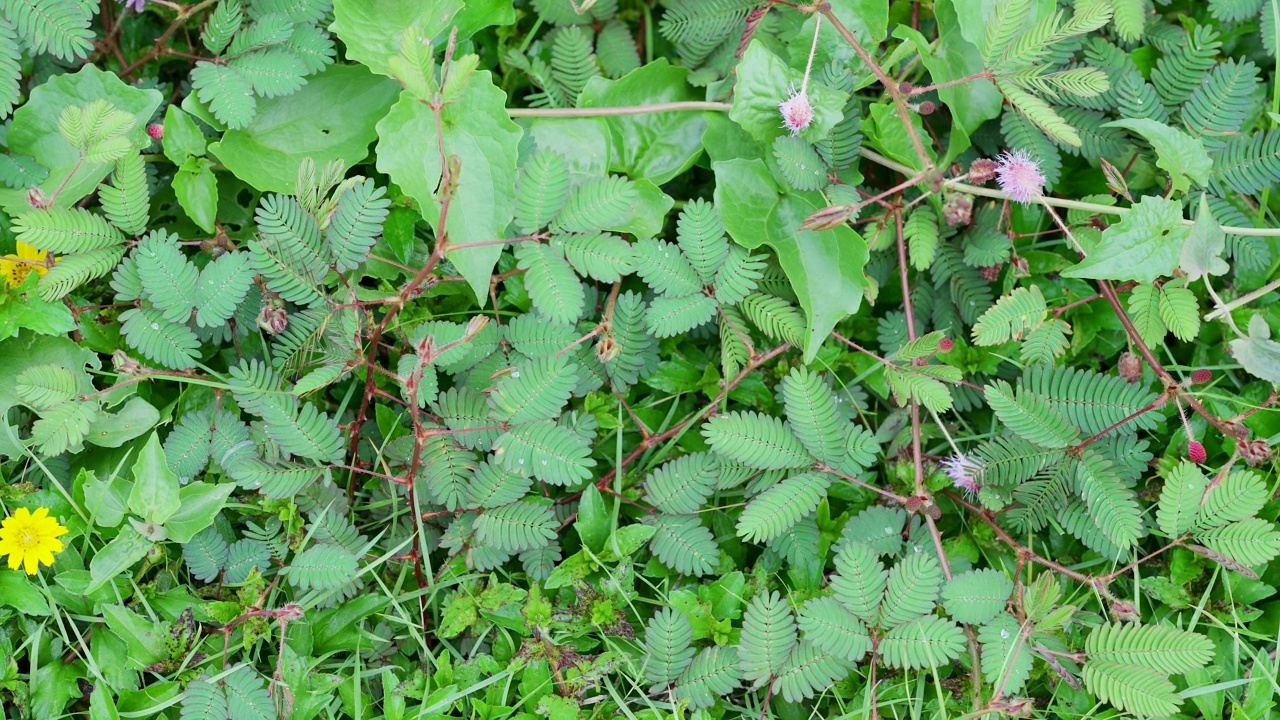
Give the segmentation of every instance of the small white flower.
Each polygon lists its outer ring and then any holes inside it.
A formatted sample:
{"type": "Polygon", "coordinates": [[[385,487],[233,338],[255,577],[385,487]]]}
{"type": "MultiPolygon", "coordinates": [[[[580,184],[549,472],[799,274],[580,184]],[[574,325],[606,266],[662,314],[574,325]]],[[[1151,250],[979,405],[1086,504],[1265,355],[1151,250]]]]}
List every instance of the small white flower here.
{"type": "Polygon", "coordinates": [[[999,156],[995,171],[997,181],[1001,189],[1008,194],[1012,200],[1026,205],[1042,196],[1045,177],[1040,170],[1039,163],[1023,150],[1017,149],[1010,152],[1006,152],[999,156]]]}
{"type": "Polygon", "coordinates": [[[963,453],[958,453],[945,459],[941,463],[942,470],[952,479],[954,487],[963,490],[968,494],[976,494],[981,488],[980,480],[983,470],[982,465],[973,458],[963,453]]]}
{"type": "Polygon", "coordinates": [[[807,94],[807,91],[802,89],[798,92],[793,89],[787,99],[778,106],[783,119],[783,126],[789,130],[792,135],[798,135],[800,131],[808,127],[814,119],[814,111],[807,94]]]}

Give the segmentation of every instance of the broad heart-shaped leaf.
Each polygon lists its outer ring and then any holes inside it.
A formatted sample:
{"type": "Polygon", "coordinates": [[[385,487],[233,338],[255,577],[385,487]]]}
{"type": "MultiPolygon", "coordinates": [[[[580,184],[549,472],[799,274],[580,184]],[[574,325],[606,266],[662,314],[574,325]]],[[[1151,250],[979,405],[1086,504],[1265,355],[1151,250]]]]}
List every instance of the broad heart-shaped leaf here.
{"type": "MultiPolygon", "coordinates": [[[[738,79],[734,89],[734,102],[729,117],[749,132],[757,141],[768,144],[785,132],[779,106],[790,97],[790,90],[800,88],[803,80],[803,70],[790,67],[785,60],[768,49],[763,42],[757,39],[751,42],[735,72],[738,79]]],[[[799,134],[810,142],[822,139],[843,116],[842,110],[848,97],[846,93],[829,88],[811,79],[808,85],[808,96],[815,113],[811,124],[799,134]]]]}
{"type": "Polygon", "coordinates": [[[858,310],[866,287],[864,268],[868,259],[867,245],[859,234],[847,226],[818,232],[796,230],[807,215],[826,206],[825,200],[817,192],[783,192],[774,181],[763,161],[737,159],[713,163],[716,179],[714,199],[727,231],[738,244],[753,250],[765,243],[773,248],[806,314],[807,322],[804,349],[805,362],[810,362],[837,322],[858,310]]]}
{"type": "MultiPolygon", "coordinates": [[[[89,63],[77,72],[57,75],[33,87],[28,101],[15,111],[7,138],[9,153],[32,156],[49,171],[48,178],[37,187],[49,198],[70,174],[70,180],[56,199],[59,206],[70,206],[89,195],[114,167],[114,163],[83,163],[71,174],[79,159],[77,152],[59,133],[57,121],[63,109],[72,106],[81,107],[99,99],[106,100],[118,109],[133,114],[137,127],[126,136],[135,147],[146,147],[151,141],[145,136],[145,126],[164,97],[157,90],[143,90],[126,85],[115,74],[103,71],[89,63]]],[[[0,206],[12,214],[20,209],[29,210],[25,189],[11,189],[0,187],[0,206]]]]}
{"type": "Polygon", "coordinates": [[[375,77],[361,66],[332,65],[322,73],[309,77],[306,85],[293,95],[259,100],[257,114],[246,129],[226,131],[220,142],[211,144],[208,150],[236,176],[258,190],[293,194],[298,170],[304,158],[310,158],[322,169],[330,160],[341,159],[349,167],[364,159],[375,136],[375,123],[384,116],[397,97],[398,85],[390,79],[375,77]]]}
{"type": "Polygon", "coordinates": [[[163,525],[180,507],[180,489],[178,477],[168,466],[158,435],[154,432],[141,450],[133,466],[134,485],[128,501],[129,510],[148,521],[163,525]]]}
{"type": "MultiPolygon", "coordinates": [[[[605,118],[613,137],[613,151],[609,171],[624,173],[634,179],[647,178],[656,185],[662,185],[690,167],[702,151],[701,138],[706,129],[706,122],[701,113],[671,112],[605,118]]],[[[629,106],[702,99],[686,81],[688,69],[670,65],[664,57],[613,81],[600,77],[592,78],[579,96],[578,105],[583,108],[629,106]]]]}
{"type": "Polygon", "coordinates": [[[1133,131],[1151,143],[1157,154],[1157,165],[1169,173],[1174,191],[1185,192],[1190,189],[1189,180],[1199,185],[1206,185],[1213,164],[1200,139],[1160,122],[1145,118],[1126,118],[1106,123],[1101,127],[1119,127],[1133,131]]]}
{"type": "Polygon", "coordinates": [[[462,0],[380,0],[376,2],[365,0],[335,0],[333,7],[334,22],[328,27],[345,43],[347,60],[360,62],[374,72],[389,77],[388,60],[399,53],[400,43],[407,29],[417,24],[423,34],[436,40],[447,38],[452,19],[467,4],[462,0]]]}
{"type": "Polygon", "coordinates": [[[97,552],[90,563],[91,582],[85,594],[93,592],[146,556],[153,546],[153,542],[142,535],[127,523],[112,541],[97,552]]]}
{"type": "Polygon", "coordinates": [[[1146,196],[1127,213],[1120,222],[1108,227],[1103,233],[1100,241],[1084,260],[1061,273],[1064,277],[1115,280],[1133,280],[1150,284],[1158,277],[1171,275],[1178,265],[1183,244],[1189,234],[1189,229],[1182,224],[1182,205],[1178,202],[1154,196],[1146,196]]]}
{"type": "Polygon", "coordinates": [[[1255,314],[1250,321],[1248,329],[1248,337],[1230,341],[1230,352],[1250,374],[1273,383],[1280,383],[1280,344],[1270,339],[1270,329],[1262,314],[1255,314]]]}
{"type": "Polygon", "coordinates": [[[1180,258],[1180,267],[1187,274],[1189,283],[1206,275],[1221,275],[1226,273],[1230,268],[1226,261],[1222,260],[1221,256],[1225,248],[1225,234],[1217,222],[1209,206],[1206,194],[1201,194],[1194,224],[1182,248],[1180,258]]]}
{"type": "Polygon", "coordinates": [[[189,542],[194,535],[212,524],[215,518],[224,506],[231,492],[237,489],[237,485],[233,483],[212,484],[201,482],[193,482],[181,488],[179,493],[180,505],[178,510],[166,521],[165,526],[169,533],[168,540],[179,543],[189,542]]]}
{"type": "MultiPolygon", "coordinates": [[[[934,5],[939,34],[937,47],[931,49],[929,41],[919,32],[901,24],[894,30],[896,36],[914,43],[934,83],[942,83],[979,74],[985,69],[978,48],[962,36],[955,9],[949,0],[938,0],[934,5]]],[[[958,129],[964,133],[963,148],[954,132],[947,155],[953,157],[968,146],[968,138],[986,121],[998,117],[1002,109],[1003,97],[993,83],[985,79],[977,79],[937,90],[939,99],[947,106],[958,129]]]]}
{"type": "Polygon", "coordinates": [[[173,187],[179,203],[188,216],[202,229],[209,233],[213,233],[217,210],[218,196],[217,180],[210,161],[204,158],[190,157],[180,167],[173,180],[173,187]]]}
{"type": "MultiPolygon", "coordinates": [[[[491,72],[475,72],[457,101],[444,107],[442,115],[445,152],[460,159],[460,168],[446,226],[449,241],[456,245],[501,240],[514,215],[514,190],[517,173],[517,159],[521,130],[506,116],[506,94],[493,84],[491,72]]],[[[423,216],[439,234],[439,208],[435,193],[441,174],[436,122],[431,109],[406,92],[377,127],[377,170],[387,173],[400,188],[420,204],[423,216]]],[[[487,301],[490,275],[504,247],[500,243],[448,252],[447,256],[467,281],[481,306],[487,301]]]]}
{"type": "Polygon", "coordinates": [[[69,308],[61,302],[49,302],[42,299],[36,289],[39,277],[37,273],[29,273],[23,285],[16,288],[6,288],[10,293],[4,302],[0,302],[0,341],[5,341],[17,336],[21,328],[27,328],[41,335],[62,335],[75,329],[76,325],[69,308]]]}

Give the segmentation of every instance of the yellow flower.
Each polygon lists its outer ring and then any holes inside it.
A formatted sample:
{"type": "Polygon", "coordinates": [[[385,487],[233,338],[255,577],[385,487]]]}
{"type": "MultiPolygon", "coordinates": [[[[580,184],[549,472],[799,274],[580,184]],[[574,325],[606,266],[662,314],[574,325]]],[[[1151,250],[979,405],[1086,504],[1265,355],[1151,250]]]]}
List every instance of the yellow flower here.
{"type": "Polygon", "coordinates": [[[0,555],[8,555],[8,567],[14,571],[22,565],[29,576],[37,573],[39,563],[50,567],[54,561],[53,554],[63,550],[63,543],[57,538],[67,532],[67,528],[61,526],[55,518],[48,517],[48,508],[41,507],[33,514],[26,508],[20,508],[11,516],[0,522],[0,555]]]}
{"type": "Polygon", "coordinates": [[[41,276],[48,272],[48,268],[44,264],[48,255],[47,251],[38,250],[25,242],[17,241],[17,253],[0,257],[0,271],[3,271],[9,285],[14,287],[21,286],[25,281],[30,273],[34,271],[41,276]]]}

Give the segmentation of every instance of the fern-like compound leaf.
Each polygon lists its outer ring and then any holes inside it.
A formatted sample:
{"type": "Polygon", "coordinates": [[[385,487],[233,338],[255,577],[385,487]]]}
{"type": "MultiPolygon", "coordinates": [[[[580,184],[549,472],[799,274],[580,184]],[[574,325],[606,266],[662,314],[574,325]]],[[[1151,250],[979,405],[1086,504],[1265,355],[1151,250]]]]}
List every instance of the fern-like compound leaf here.
{"type": "Polygon", "coordinates": [[[871,642],[865,627],[859,619],[851,613],[833,597],[820,597],[809,601],[799,610],[798,625],[806,641],[826,653],[840,658],[850,663],[860,662],[871,649],[871,642]]]}
{"type": "Polygon", "coordinates": [[[1006,381],[996,381],[986,387],[984,393],[989,405],[1003,424],[1026,440],[1046,448],[1062,448],[1073,444],[1079,437],[1079,431],[1070,424],[1066,416],[1052,406],[1046,398],[1033,392],[1020,389],[1015,393],[1006,381]]]}
{"type": "Polygon", "coordinates": [[[70,369],[53,365],[36,365],[29,368],[18,375],[14,389],[19,400],[24,404],[38,411],[42,411],[79,396],[77,379],[70,369]]]}
{"type": "Polygon", "coordinates": [[[1005,612],[1001,613],[978,630],[978,639],[982,649],[981,659],[985,677],[992,685],[1004,688],[1006,692],[1019,693],[1029,677],[1033,661],[1033,656],[1023,637],[1023,629],[1013,617],[1005,612]]]}
{"type": "Polygon", "coordinates": [[[323,591],[336,589],[347,583],[358,570],[357,558],[345,548],[335,545],[314,545],[296,556],[282,572],[293,586],[304,592],[311,590],[323,591]]]}
{"type": "Polygon", "coordinates": [[[584,182],[573,187],[564,206],[551,225],[552,229],[561,232],[590,232],[608,230],[626,222],[634,214],[634,205],[640,193],[632,181],[620,176],[610,176],[584,182]]]}
{"type": "Polygon", "coordinates": [[[645,315],[646,325],[649,333],[658,338],[663,338],[681,335],[712,320],[716,312],[717,305],[715,300],[701,293],[687,296],[673,297],[662,296],[654,298],[645,315]]]}
{"type": "Polygon", "coordinates": [[[145,307],[127,310],[120,315],[121,331],[128,345],[142,353],[144,357],[162,366],[176,370],[184,370],[194,367],[200,341],[188,327],[167,320],[159,309],[145,307]]]}
{"type": "Polygon", "coordinates": [[[526,475],[532,474],[540,480],[557,485],[572,485],[591,477],[590,468],[595,466],[595,460],[590,457],[590,444],[579,435],[548,420],[544,420],[515,426],[494,441],[494,451],[505,469],[511,472],[526,475]]]}
{"type": "Polygon", "coordinates": [[[558,525],[552,508],[544,502],[524,500],[480,513],[475,523],[476,538],[479,542],[511,552],[519,552],[543,546],[555,538],[555,530],[558,525]]]}
{"type": "Polygon", "coordinates": [[[725,230],[715,206],[706,200],[698,199],[687,203],[677,218],[677,232],[678,244],[684,256],[695,270],[703,285],[709,285],[716,281],[717,272],[728,256],[730,247],[725,235],[725,230]]]}
{"type": "Polygon", "coordinates": [[[704,425],[702,433],[715,452],[724,458],[763,470],[806,467],[814,461],[800,441],[779,418],[751,412],[732,412],[716,416],[704,425]]]}
{"type": "Polygon", "coordinates": [[[845,443],[847,434],[847,424],[838,412],[838,401],[822,377],[803,368],[796,368],[780,384],[788,424],[805,447],[820,462],[835,467],[841,466],[846,455],[845,443]]]}
{"type": "Polygon", "coordinates": [[[498,381],[489,397],[490,412],[494,419],[515,424],[558,418],[577,383],[578,366],[570,363],[567,356],[550,355],[523,363],[498,381]]]}
{"type": "Polygon", "coordinates": [[[247,665],[238,665],[223,681],[228,703],[228,720],[271,720],[277,716],[276,709],[263,679],[247,665]]]}
{"type": "Polygon", "coordinates": [[[1202,531],[1252,517],[1262,509],[1270,497],[1266,483],[1255,473],[1247,471],[1235,471],[1211,484],[1198,501],[1200,506],[1192,528],[1193,532],[1202,531]]]}
{"type": "Polygon", "coordinates": [[[655,613],[647,624],[644,641],[644,676],[655,685],[664,686],[674,682],[692,663],[695,651],[692,645],[692,627],[687,615],[672,608],[665,608],[655,613]]]}
{"type": "Polygon", "coordinates": [[[975,344],[983,346],[997,345],[1012,339],[1022,339],[1025,334],[1035,330],[1046,320],[1047,306],[1045,299],[1038,286],[1033,285],[1028,288],[1016,288],[986,311],[972,329],[975,344]]]}
{"type": "Polygon", "coordinates": [[[335,266],[340,272],[357,268],[368,256],[382,230],[383,224],[389,213],[390,201],[385,195],[385,188],[377,187],[373,180],[365,179],[344,190],[339,197],[325,234],[325,244],[335,266]]]}
{"type": "Polygon", "coordinates": [[[635,257],[632,245],[616,235],[604,233],[562,234],[553,238],[552,245],[562,250],[565,257],[579,274],[601,282],[610,283],[619,282],[623,276],[632,273],[635,268],[635,257]]]}
{"type": "Polygon", "coordinates": [[[178,244],[177,236],[156,230],[144,237],[132,254],[137,266],[140,279],[147,297],[155,307],[162,311],[164,317],[172,322],[185,323],[189,320],[196,301],[199,274],[196,268],[182,252],[178,244]]]}
{"type": "Polygon", "coordinates": [[[229,547],[217,529],[211,526],[193,536],[190,541],[182,545],[183,557],[188,570],[195,579],[205,582],[210,582],[217,578],[229,556],[229,547]]]}
{"type": "Polygon", "coordinates": [[[811,643],[800,641],[788,657],[785,665],[773,683],[772,688],[775,693],[781,695],[786,702],[798,702],[811,698],[825,691],[849,673],[849,668],[838,658],[823,651],[811,643]]]}
{"type": "Polygon", "coordinates": [[[465,506],[469,508],[494,508],[514,502],[523,498],[532,485],[532,478],[508,472],[498,464],[486,461],[477,465],[472,476],[466,485],[465,506]]]}
{"type": "Polygon", "coordinates": [[[1013,584],[1004,573],[993,569],[972,570],[957,574],[942,587],[943,604],[949,615],[958,622],[968,624],[981,625],[989,622],[1003,610],[1013,591],[1013,584]]]}
{"type": "Polygon", "coordinates": [[[650,547],[653,553],[663,564],[681,574],[701,577],[714,571],[720,560],[720,550],[714,536],[701,522],[701,516],[696,514],[681,515],[669,514],[657,514],[646,519],[645,523],[655,528],[650,547]]]}
{"type": "Polygon", "coordinates": [[[112,185],[103,185],[99,187],[99,195],[104,213],[109,221],[127,235],[137,236],[145,232],[149,219],[150,202],[145,169],[141,155],[135,153],[126,155],[117,162],[112,178],[112,185]]]}
{"type": "Polygon", "coordinates": [[[1181,674],[1201,668],[1213,658],[1214,645],[1206,636],[1165,625],[1112,624],[1096,627],[1085,640],[1085,651],[1090,662],[1100,660],[1147,667],[1165,674],[1181,674]]]}
{"type": "Polygon", "coordinates": [[[70,62],[80,58],[87,58],[93,49],[94,34],[90,27],[90,16],[87,6],[74,0],[3,0],[0,7],[19,35],[38,53],[48,52],[63,61],[70,62]]]}
{"type": "Polygon", "coordinates": [[[943,578],[941,568],[932,556],[921,553],[909,554],[890,571],[885,595],[880,608],[879,627],[891,628],[930,612],[934,609],[943,578]]]}
{"type": "Polygon", "coordinates": [[[257,96],[270,98],[291,95],[307,83],[305,77],[307,68],[303,61],[293,53],[283,47],[273,47],[259,50],[239,56],[230,61],[227,66],[232,69],[248,82],[257,96]]]}
{"type": "Polygon", "coordinates": [[[60,208],[39,209],[24,213],[14,219],[13,228],[18,239],[34,247],[54,253],[80,253],[107,248],[121,244],[125,241],[124,235],[104,218],[81,208],[60,208]]]}
{"type": "Polygon", "coordinates": [[[767,264],[762,256],[752,255],[743,247],[735,245],[730,247],[724,262],[714,277],[714,294],[716,301],[722,305],[733,305],[740,302],[757,289],[758,283],[763,277],[767,264]]]}
{"type": "Polygon", "coordinates": [[[702,287],[697,273],[678,246],[657,239],[644,239],[634,244],[636,273],[656,292],[669,297],[683,297],[699,293],[702,287]]]}
{"type": "Polygon", "coordinates": [[[704,648],[681,675],[672,690],[672,695],[675,700],[688,702],[690,707],[696,709],[712,708],[718,698],[725,696],[737,688],[742,679],[739,667],[740,663],[736,646],[727,645],[704,648]]]}
{"type": "Polygon", "coordinates": [[[646,501],[663,512],[676,514],[697,512],[715,489],[720,470],[720,462],[709,453],[694,453],[663,464],[648,475],[644,482],[646,501]]]}
{"type": "Polygon", "coordinates": [[[244,300],[253,284],[253,274],[249,265],[250,255],[243,252],[228,252],[206,265],[200,273],[195,295],[196,323],[202,327],[218,327],[233,316],[237,308],[244,300]]]}
{"type": "Polygon", "coordinates": [[[207,103],[217,119],[232,129],[242,129],[248,126],[257,112],[257,105],[251,82],[233,68],[204,61],[198,61],[190,76],[193,88],[202,102],[207,103]]]}
{"type": "Polygon", "coordinates": [[[927,615],[895,627],[884,635],[879,645],[879,650],[886,665],[893,668],[917,670],[941,668],[959,656],[965,650],[965,636],[963,630],[953,623],[935,615],[927,615]]]}
{"type": "Polygon", "coordinates": [[[560,248],[531,242],[522,244],[515,250],[519,268],[526,270],[525,281],[530,297],[539,311],[554,322],[570,325],[582,316],[584,309],[585,294],[582,286],[560,248]]]}
{"type": "Polygon", "coordinates": [[[776,592],[757,595],[748,606],[745,612],[738,650],[743,678],[755,687],[764,685],[782,672],[791,653],[797,642],[796,625],[788,602],[776,592]]]}
{"type": "Polygon", "coordinates": [[[1280,531],[1276,530],[1273,524],[1258,518],[1248,518],[1227,525],[1200,532],[1195,535],[1196,540],[1241,567],[1256,567],[1272,561],[1280,554],[1280,531]]]}
{"type": "Polygon", "coordinates": [[[831,579],[831,586],[838,601],[855,616],[865,623],[874,624],[879,621],[879,608],[888,580],[888,573],[877,557],[877,553],[868,546],[859,542],[847,542],[838,553],[834,560],[836,572],[831,579]]]}
{"type": "Polygon", "coordinates": [[[1103,701],[1142,717],[1164,717],[1177,713],[1181,701],[1172,682],[1161,672],[1139,665],[1131,665],[1105,660],[1094,660],[1085,664],[1083,673],[1086,689],[1103,701]]]}
{"type": "Polygon", "coordinates": [[[808,472],[795,475],[773,486],[751,499],[738,520],[736,533],[749,542],[765,542],[777,538],[814,510],[825,496],[831,481],[831,475],[818,472],[808,472]]]}

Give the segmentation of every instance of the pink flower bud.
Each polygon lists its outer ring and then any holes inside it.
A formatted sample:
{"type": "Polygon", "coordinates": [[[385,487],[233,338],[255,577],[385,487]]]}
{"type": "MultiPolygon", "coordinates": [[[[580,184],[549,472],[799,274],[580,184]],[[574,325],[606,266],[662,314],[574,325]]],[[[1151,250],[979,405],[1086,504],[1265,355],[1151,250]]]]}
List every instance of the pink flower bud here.
{"type": "Polygon", "coordinates": [[[939,342],[939,351],[943,353],[950,352],[954,347],[954,342],[952,339],[944,337],[939,342]]]}
{"type": "Polygon", "coordinates": [[[149,136],[154,140],[158,141],[163,139],[164,131],[164,125],[157,123],[152,123],[147,126],[146,131],[149,136]]]}
{"type": "Polygon", "coordinates": [[[1212,372],[1206,369],[1198,369],[1193,371],[1190,377],[1192,384],[1203,384],[1209,382],[1212,378],[1212,372]]]}
{"type": "Polygon", "coordinates": [[[1207,452],[1202,443],[1195,441],[1190,441],[1188,448],[1188,458],[1197,464],[1203,464],[1207,459],[1207,452]]]}

